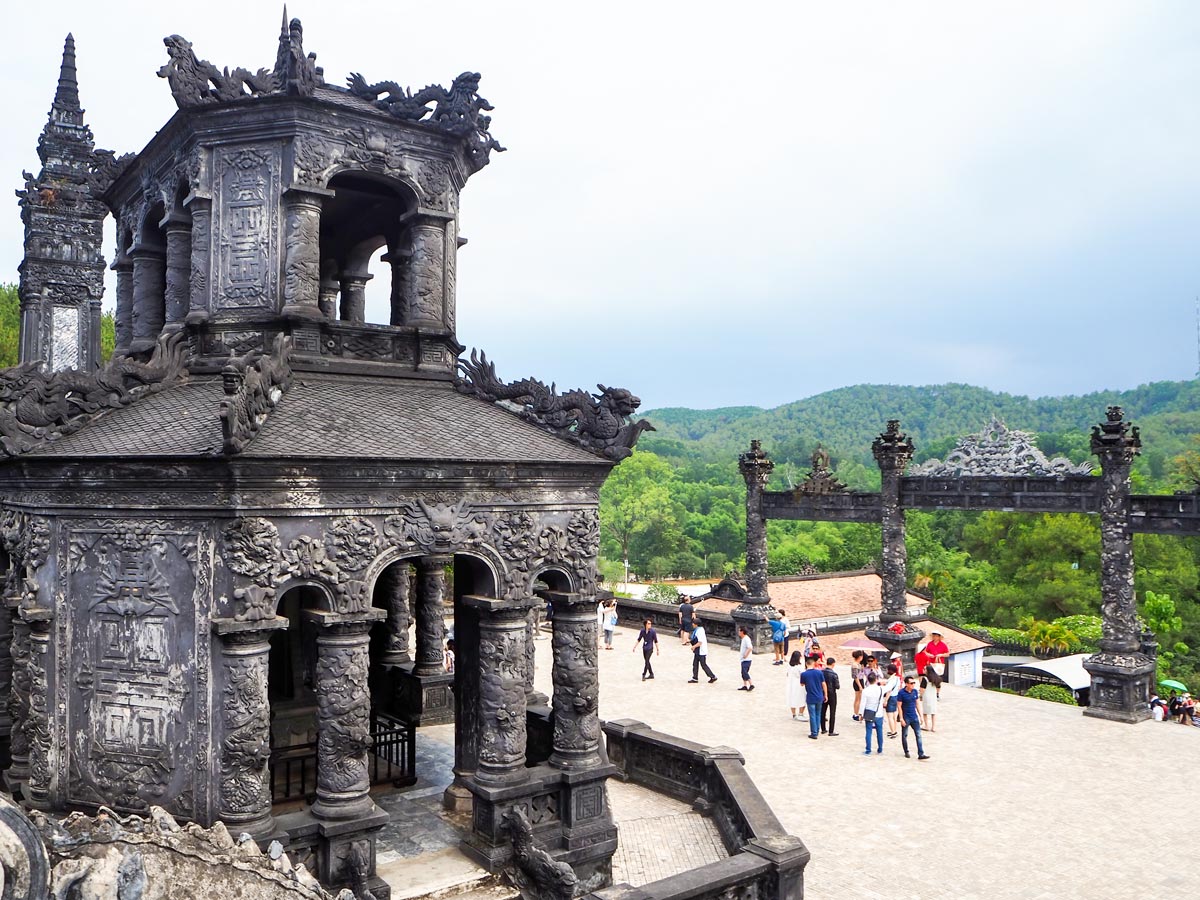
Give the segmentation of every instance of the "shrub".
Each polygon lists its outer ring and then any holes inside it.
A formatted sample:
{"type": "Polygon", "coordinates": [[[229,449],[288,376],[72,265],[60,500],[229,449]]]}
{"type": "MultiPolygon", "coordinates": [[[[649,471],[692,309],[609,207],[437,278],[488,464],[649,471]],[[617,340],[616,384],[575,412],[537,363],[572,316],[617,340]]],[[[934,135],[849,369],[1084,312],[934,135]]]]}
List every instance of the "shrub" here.
{"type": "Polygon", "coordinates": [[[1078,640],[1074,648],[1075,652],[1096,652],[1099,648],[1099,642],[1102,636],[1102,620],[1099,616],[1083,615],[1073,615],[1055,619],[1052,624],[1060,625],[1074,633],[1078,640]]]}
{"type": "Polygon", "coordinates": [[[983,634],[995,643],[1000,644],[1018,645],[1024,647],[1028,647],[1029,643],[1026,633],[1020,629],[988,627],[976,624],[970,624],[962,627],[983,634]]]}
{"type": "Polygon", "coordinates": [[[655,583],[650,586],[643,597],[644,600],[652,602],[675,605],[679,603],[679,592],[674,586],[661,583],[655,583]]]}
{"type": "Polygon", "coordinates": [[[1025,696],[1047,701],[1066,704],[1074,706],[1076,702],[1073,694],[1069,689],[1055,685],[1041,684],[1034,686],[1026,692],[1025,696]]]}

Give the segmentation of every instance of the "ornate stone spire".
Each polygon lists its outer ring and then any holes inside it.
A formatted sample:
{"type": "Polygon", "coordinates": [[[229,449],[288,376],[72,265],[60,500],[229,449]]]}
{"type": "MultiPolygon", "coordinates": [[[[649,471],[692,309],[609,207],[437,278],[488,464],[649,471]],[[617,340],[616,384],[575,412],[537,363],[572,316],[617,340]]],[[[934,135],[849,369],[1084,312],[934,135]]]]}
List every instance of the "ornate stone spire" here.
{"type": "Polygon", "coordinates": [[[75,47],[73,35],[69,33],[65,41],[57,89],[50,113],[50,119],[53,123],[83,126],[83,111],[80,106],[75,57],[75,47]]]}
{"type": "Polygon", "coordinates": [[[37,146],[43,168],[37,177],[25,172],[25,188],[17,192],[25,231],[25,257],[20,267],[21,327],[20,361],[41,360],[54,369],[77,368],[90,371],[100,365],[99,323],[104,263],[101,250],[103,220],[108,211],[98,199],[98,170],[115,167],[114,154],[95,151],[92,134],[84,121],[79,95],[73,35],[66,35],[56,92],[37,146]]]}

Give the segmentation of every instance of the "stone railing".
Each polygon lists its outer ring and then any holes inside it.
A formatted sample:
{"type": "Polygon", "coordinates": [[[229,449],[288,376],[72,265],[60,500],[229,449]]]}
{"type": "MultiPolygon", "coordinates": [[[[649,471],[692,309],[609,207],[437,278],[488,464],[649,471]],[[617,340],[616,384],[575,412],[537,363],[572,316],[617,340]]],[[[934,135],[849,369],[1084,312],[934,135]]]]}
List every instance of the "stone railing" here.
{"type": "Polygon", "coordinates": [[[685,801],[713,818],[731,857],[642,886],[616,885],[589,895],[596,900],[700,900],[722,897],[754,897],[758,900],[803,900],[803,873],[811,854],[799,838],[788,834],[746,772],[742,755],[732,748],[704,746],[652,730],[646,723],[624,719],[604,723],[609,757],[621,778],[685,801]]]}
{"type": "MultiPolygon", "coordinates": [[[[679,614],[677,605],[627,598],[617,598],[618,624],[639,630],[646,618],[652,618],[661,640],[679,635],[679,614]]],[[[696,618],[705,629],[710,643],[735,647],[739,642],[736,627],[729,613],[707,610],[701,605],[696,608],[696,618]]]]}

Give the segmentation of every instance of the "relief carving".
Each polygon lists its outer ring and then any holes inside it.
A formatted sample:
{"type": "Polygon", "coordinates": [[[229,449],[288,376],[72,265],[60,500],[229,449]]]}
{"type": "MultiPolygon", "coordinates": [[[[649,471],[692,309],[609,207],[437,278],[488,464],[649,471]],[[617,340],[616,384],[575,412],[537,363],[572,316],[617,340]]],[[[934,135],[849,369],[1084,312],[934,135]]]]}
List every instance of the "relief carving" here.
{"type": "Polygon", "coordinates": [[[385,518],[384,533],[401,548],[419,548],[432,552],[444,552],[481,543],[486,535],[489,523],[485,513],[473,510],[466,497],[453,504],[435,502],[429,504],[423,497],[400,504],[405,512],[385,518]]]}
{"type": "Polygon", "coordinates": [[[316,686],[320,727],[318,745],[320,763],[318,777],[320,786],[331,792],[346,792],[367,788],[367,764],[366,753],[370,745],[369,725],[370,697],[368,689],[368,648],[366,643],[351,645],[333,645],[318,637],[319,651],[316,672],[316,686]]]}
{"type": "Polygon", "coordinates": [[[270,796],[266,774],[270,753],[270,715],[267,686],[266,655],[230,660],[227,664],[227,680],[223,700],[226,736],[222,744],[221,773],[221,796],[223,809],[228,812],[240,812],[261,809],[270,805],[270,796]]]}

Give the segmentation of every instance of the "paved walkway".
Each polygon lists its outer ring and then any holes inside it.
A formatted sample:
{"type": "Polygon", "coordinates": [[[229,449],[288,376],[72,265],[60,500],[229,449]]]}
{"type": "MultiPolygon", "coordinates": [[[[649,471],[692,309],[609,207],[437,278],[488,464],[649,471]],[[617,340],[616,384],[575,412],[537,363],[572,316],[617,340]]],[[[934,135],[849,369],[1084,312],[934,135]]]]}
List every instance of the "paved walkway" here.
{"type": "MultiPolygon", "coordinates": [[[[1189,849],[1199,832],[1186,784],[1200,754],[1200,729],[1148,722],[1133,727],[1085,717],[1075,708],[985,690],[944,687],[936,732],[928,737],[929,762],[903,758],[897,740],[886,740],[884,756],[862,756],[862,726],[850,720],[853,698],[844,666],[838,737],[808,741],[806,724],[792,721],[785,706],[784,667],[772,667],[769,654],[754,657],[755,692],[740,693],[736,651],[713,644],[709,660],[720,681],[689,685],[691,652],[664,635],[662,654],[653,661],[658,678],[640,683],[641,653],[631,653],[635,632],[621,627],[613,651],[600,650],[602,717],[639,719],[660,730],[703,743],[733,745],[745,754],[748,770],[787,828],[805,841],[813,856],[805,874],[808,899],[876,898],[925,900],[1130,897],[1167,898],[1189,894],[1191,879],[1167,862],[1169,848],[1189,849]]],[[[550,691],[549,641],[537,641],[538,689],[550,691]]]]}
{"type": "Polygon", "coordinates": [[[728,857],[718,829],[710,818],[692,810],[689,805],[642,787],[609,779],[608,792],[613,816],[619,830],[619,847],[613,859],[614,882],[640,886],[728,857]]]}

